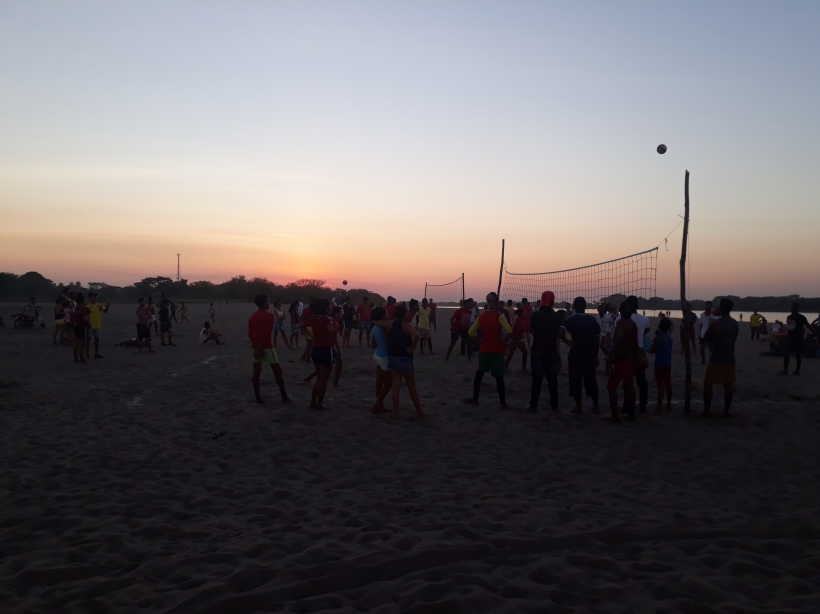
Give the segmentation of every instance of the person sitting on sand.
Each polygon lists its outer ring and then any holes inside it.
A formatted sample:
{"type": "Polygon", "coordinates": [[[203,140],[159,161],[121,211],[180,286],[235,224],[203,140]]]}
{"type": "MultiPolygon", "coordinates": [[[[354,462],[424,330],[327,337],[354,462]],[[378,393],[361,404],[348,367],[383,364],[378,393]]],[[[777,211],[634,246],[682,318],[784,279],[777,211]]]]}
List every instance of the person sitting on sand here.
{"type": "Polygon", "coordinates": [[[574,399],[576,406],[572,413],[582,414],[581,396],[582,384],[588,397],[592,399],[593,406],[592,412],[596,414],[600,413],[598,389],[595,370],[598,362],[597,355],[601,330],[596,318],[585,313],[587,305],[585,297],[576,297],[573,302],[575,314],[563,321],[558,332],[558,337],[570,346],[568,357],[568,370],[570,394],[574,399]],[[570,333],[571,341],[567,340],[566,332],[570,333]]]}
{"type": "Polygon", "coordinates": [[[655,354],[654,365],[654,372],[658,393],[657,407],[655,413],[660,414],[662,410],[664,396],[666,396],[666,411],[671,411],[672,388],[671,383],[671,374],[673,339],[670,333],[673,322],[664,316],[660,321],[649,352],[655,354]]]}
{"type": "Polygon", "coordinates": [[[338,342],[338,337],[330,315],[331,311],[330,302],[326,299],[316,299],[302,311],[310,315],[301,322],[301,333],[307,337],[308,329],[311,329],[312,341],[310,357],[316,369],[317,377],[311,395],[310,408],[318,410],[327,410],[323,403],[333,363],[333,349],[341,354],[338,342]]]}
{"type": "Polygon", "coordinates": [[[704,379],[704,410],[701,415],[705,417],[711,415],[711,405],[714,385],[722,385],[724,389],[724,409],[722,417],[728,418],[734,392],[734,386],[736,382],[736,372],[735,345],[739,332],[738,323],[730,316],[733,306],[733,300],[726,298],[722,298],[716,311],[717,318],[711,322],[706,332],[706,341],[712,349],[709,363],[707,367],[704,379]]]}
{"type": "Polygon", "coordinates": [[[408,312],[406,305],[398,305],[394,308],[392,320],[381,320],[375,324],[387,332],[388,362],[392,382],[390,387],[383,387],[377,399],[377,404],[382,403],[388,391],[392,391],[393,418],[401,419],[400,402],[400,390],[401,380],[404,379],[408,392],[416,410],[416,417],[421,418],[428,416],[422,410],[416,386],[413,355],[419,341],[419,337],[413,325],[405,319],[408,312]]]}
{"type": "Polygon", "coordinates": [[[473,389],[473,397],[469,402],[474,405],[478,405],[482,379],[487,371],[495,378],[501,409],[507,409],[504,376],[506,368],[504,358],[506,350],[501,331],[511,334],[513,329],[499,307],[497,293],[491,292],[486,297],[488,309],[482,313],[468,331],[470,337],[475,338],[481,329],[481,340],[478,357],[478,367],[474,376],[473,389]]]}
{"type": "Polygon", "coordinates": [[[253,367],[252,382],[256,403],[261,404],[265,402],[262,398],[260,392],[260,378],[263,363],[270,365],[280,392],[283,403],[291,402],[286,392],[283,375],[278,356],[272,342],[274,331],[274,325],[277,320],[275,315],[268,311],[270,307],[267,296],[260,294],[255,297],[254,302],[259,309],[248,319],[248,337],[251,343],[253,354],[253,367]]]}
{"type": "Polygon", "coordinates": [[[613,337],[613,348],[607,357],[607,361],[610,367],[610,373],[607,385],[611,410],[611,421],[620,422],[618,415],[618,388],[623,382],[624,394],[624,405],[627,411],[629,420],[635,421],[635,389],[634,374],[639,354],[638,337],[638,328],[631,318],[633,311],[632,303],[625,301],[620,304],[620,318],[615,326],[613,337]]]}
{"type": "Polygon", "coordinates": [[[209,321],[205,321],[201,330],[199,334],[199,338],[200,342],[204,345],[212,341],[217,345],[222,345],[219,339],[222,336],[219,332],[211,328],[211,324],[209,321]]]}

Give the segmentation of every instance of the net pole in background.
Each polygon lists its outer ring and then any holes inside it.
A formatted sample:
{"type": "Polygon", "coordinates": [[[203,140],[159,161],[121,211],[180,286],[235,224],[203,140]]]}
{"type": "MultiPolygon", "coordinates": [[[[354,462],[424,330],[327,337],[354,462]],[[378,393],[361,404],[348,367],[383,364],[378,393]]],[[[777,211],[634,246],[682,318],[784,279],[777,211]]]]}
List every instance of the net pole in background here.
{"type": "MultiPolygon", "coordinates": [[[[686,267],[687,249],[689,225],[689,211],[690,207],[689,198],[689,170],[685,171],[685,208],[680,269],[681,310],[685,321],[691,310],[687,305],[686,296],[686,267]]],[[[691,413],[691,389],[692,373],[690,344],[688,339],[684,339],[685,374],[684,403],[684,411],[687,416],[691,413]]]]}
{"type": "Polygon", "coordinates": [[[497,295],[500,301],[501,296],[501,292],[502,282],[504,270],[504,263],[505,243],[505,239],[502,239],[502,243],[501,262],[500,266],[499,279],[497,291],[497,295]]]}
{"type": "Polygon", "coordinates": [[[424,297],[430,300],[435,300],[438,304],[447,303],[459,304],[464,298],[465,286],[465,277],[463,272],[459,277],[452,281],[442,284],[434,284],[425,282],[424,297]]]}

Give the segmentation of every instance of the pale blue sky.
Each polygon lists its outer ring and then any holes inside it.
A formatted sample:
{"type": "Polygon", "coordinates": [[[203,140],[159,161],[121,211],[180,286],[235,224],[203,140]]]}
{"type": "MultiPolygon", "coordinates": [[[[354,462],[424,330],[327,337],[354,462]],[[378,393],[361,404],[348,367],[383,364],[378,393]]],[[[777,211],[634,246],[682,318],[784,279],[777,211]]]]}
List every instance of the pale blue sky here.
{"type": "MultiPolygon", "coordinates": [[[[5,220],[0,231],[2,268],[20,273],[33,268],[56,279],[104,280],[119,283],[174,271],[176,252],[183,251],[187,277],[218,280],[240,273],[286,281],[305,276],[338,277],[404,297],[428,281],[448,281],[464,270],[472,295],[496,284],[500,238],[507,238],[510,270],[557,270],[637,252],[656,245],[679,220],[684,170],[692,171],[692,292],[695,296],[799,293],[819,296],[820,226],[820,2],[563,2],[26,2],[0,3],[0,202],[5,220]],[[81,239],[82,253],[70,258],[54,247],[68,237],[81,239]],[[661,141],[670,147],[663,157],[654,152],[661,141]]],[[[659,259],[659,294],[676,295],[680,232],[659,259]]]]}

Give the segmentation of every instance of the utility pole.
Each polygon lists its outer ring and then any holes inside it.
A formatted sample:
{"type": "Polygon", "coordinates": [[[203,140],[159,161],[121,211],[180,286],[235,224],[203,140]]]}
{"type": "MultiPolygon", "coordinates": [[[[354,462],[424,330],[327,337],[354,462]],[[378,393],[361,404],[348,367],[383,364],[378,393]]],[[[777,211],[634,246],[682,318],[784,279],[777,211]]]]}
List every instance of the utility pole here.
{"type": "MultiPolygon", "coordinates": [[[[683,231],[682,248],[680,263],[680,274],[681,306],[683,317],[683,321],[686,322],[688,317],[691,313],[691,308],[686,298],[686,263],[689,225],[689,212],[690,208],[689,195],[689,170],[685,171],[685,210],[683,231]]],[[[684,410],[686,415],[691,414],[691,386],[692,382],[691,347],[688,337],[684,342],[685,372],[684,405],[684,410]]]]}
{"type": "Polygon", "coordinates": [[[180,280],[180,255],[181,254],[177,253],[177,272],[176,281],[179,282],[180,280]]]}

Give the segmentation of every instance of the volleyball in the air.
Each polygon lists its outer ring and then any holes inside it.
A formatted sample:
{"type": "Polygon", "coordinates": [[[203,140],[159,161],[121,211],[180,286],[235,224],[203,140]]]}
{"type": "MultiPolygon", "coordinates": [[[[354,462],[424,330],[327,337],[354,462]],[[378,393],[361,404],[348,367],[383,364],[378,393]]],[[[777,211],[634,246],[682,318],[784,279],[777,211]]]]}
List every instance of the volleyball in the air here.
{"type": "Polygon", "coordinates": [[[343,280],[343,285],[347,285],[348,283],[348,281],[347,280],[343,280]]]}
{"type": "Polygon", "coordinates": [[[657,152],[660,154],[662,154],[666,153],[667,149],[667,146],[663,144],[659,144],[657,148],[657,152]]]}

